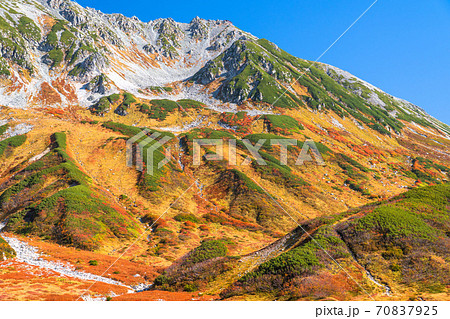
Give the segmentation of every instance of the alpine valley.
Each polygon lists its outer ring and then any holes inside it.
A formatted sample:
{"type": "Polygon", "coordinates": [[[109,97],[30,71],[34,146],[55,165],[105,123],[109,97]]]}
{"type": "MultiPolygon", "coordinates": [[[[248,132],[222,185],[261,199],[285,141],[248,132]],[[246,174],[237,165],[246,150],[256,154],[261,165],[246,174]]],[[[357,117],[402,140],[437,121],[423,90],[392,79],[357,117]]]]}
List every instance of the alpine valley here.
{"type": "Polygon", "coordinates": [[[179,23],[169,18],[146,22],[116,14],[106,14],[67,0],[0,0],[0,300],[372,300],[449,300],[450,270],[450,127],[409,102],[399,99],[336,67],[294,57],[266,39],[260,39],[235,27],[230,21],[212,21],[196,17],[190,23],[179,23]],[[144,142],[144,166],[153,165],[154,175],[127,165],[127,140],[141,132],[141,142],[155,132],[168,142],[157,149],[151,162],[145,151],[157,142],[144,142]],[[204,138],[224,140],[223,160],[207,160],[217,152],[215,146],[202,147],[201,165],[193,165],[194,139],[204,138]],[[326,164],[309,161],[297,166],[296,161],[306,140],[313,140],[326,164]],[[297,140],[297,146],[289,146],[286,166],[279,160],[280,146],[269,143],[273,139],[297,140]],[[260,165],[242,141],[261,142],[259,156],[267,165],[260,165]],[[230,160],[230,141],[236,141],[236,165],[230,160]],[[158,163],[169,149],[172,159],[160,169],[158,163]]]}

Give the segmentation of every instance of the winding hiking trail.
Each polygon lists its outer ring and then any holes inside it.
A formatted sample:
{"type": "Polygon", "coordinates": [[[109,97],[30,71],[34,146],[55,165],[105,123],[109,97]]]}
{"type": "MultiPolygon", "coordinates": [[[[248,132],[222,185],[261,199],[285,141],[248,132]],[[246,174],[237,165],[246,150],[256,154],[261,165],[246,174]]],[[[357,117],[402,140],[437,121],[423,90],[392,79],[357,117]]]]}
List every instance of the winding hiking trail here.
{"type": "MultiPolygon", "coordinates": [[[[238,261],[238,265],[231,270],[222,274],[212,283],[207,287],[207,293],[214,294],[218,294],[229,286],[231,283],[236,281],[248,273],[256,269],[260,265],[265,262],[282,254],[282,253],[302,245],[306,241],[310,239],[310,235],[321,226],[316,226],[306,232],[300,227],[296,228],[288,234],[269,245],[249,254],[244,256],[238,261]]],[[[368,280],[384,290],[384,294],[391,298],[393,294],[392,290],[387,284],[379,282],[365,267],[360,264],[353,251],[347,246],[347,248],[358,267],[365,273],[368,280]]]]}
{"type": "Polygon", "coordinates": [[[214,294],[218,294],[225,289],[232,283],[238,280],[243,276],[253,270],[266,261],[273,258],[294,247],[295,246],[299,245],[307,239],[308,235],[305,233],[298,227],[283,237],[265,247],[264,247],[259,250],[243,256],[238,262],[237,266],[231,270],[222,274],[213,282],[207,287],[207,293],[214,294]]]}

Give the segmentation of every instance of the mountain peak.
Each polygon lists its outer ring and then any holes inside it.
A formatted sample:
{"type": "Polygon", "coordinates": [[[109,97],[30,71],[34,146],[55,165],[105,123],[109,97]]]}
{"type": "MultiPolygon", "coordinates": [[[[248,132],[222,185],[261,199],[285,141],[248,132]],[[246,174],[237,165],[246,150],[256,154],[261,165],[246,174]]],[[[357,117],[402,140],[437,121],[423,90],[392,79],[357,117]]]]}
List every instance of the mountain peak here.
{"type": "Polygon", "coordinates": [[[199,23],[206,20],[202,19],[198,16],[197,16],[195,17],[191,20],[190,24],[197,23],[199,23]]]}
{"type": "MultiPolygon", "coordinates": [[[[38,84],[27,90],[11,89],[0,100],[6,105],[25,107],[38,96],[37,88],[63,77],[77,94],[75,99],[53,87],[55,94],[62,96],[54,101],[67,105],[74,103],[88,106],[101,97],[98,92],[107,93],[124,90],[135,94],[152,86],[165,86],[177,82],[188,83],[191,78],[196,84],[216,87],[209,94],[201,93],[202,99],[210,101],[214,104],[231,103],[237,106],[250,102],[258,107],[276,102],[278,107],[290,107],[306,106],[320,110],[324,109],[332,110],[340,116],[353,116],[356,121],[367,124],[385,134],[392,132],[400,133],[404,121],[433,125],[445,132],[450,132],[449,128],[428,115],[422,110],[405,101],[391,97],[380,90],[342,70],[320,63],[310,70],[305,66],[311,63],[288,54],[269,41],[257,38],[237,28],[228,20],[206,20],[196,16],[188,23],[180,23],[171,18],[161,18],[145,23],[134,16],[130,18],[120,14],[105,14],[97,10],[85,8],[70,0],[40,0],[36,2],[21,0],[5,0],[0,11],[3,19],[13,18],[14,28],[2,30],[3,35],[13,39],[13,44],[6,40],[2,41],[2,55],[0,65],[4,74],[11,74],[20,79],[24,88],[31,85],[23,75],[23,69],[32,74],[38,84]],[[87,84],[101,75],[109,79],[109,90],[99,89],[95,92],[79,90],[91,86],[87,84]],[[30,20],[19,22],[21,15],[29,16],[30,20]],[[306,72],[308,77],[299,77],[300,72],[306,72]],[[19,13],[7,15],[6,10],[19,13]],[[26,22],[26,27],[18,25],[26,22]]],[[[186,86],[184,90],[191,91],[196,87],[186,86]]]]}

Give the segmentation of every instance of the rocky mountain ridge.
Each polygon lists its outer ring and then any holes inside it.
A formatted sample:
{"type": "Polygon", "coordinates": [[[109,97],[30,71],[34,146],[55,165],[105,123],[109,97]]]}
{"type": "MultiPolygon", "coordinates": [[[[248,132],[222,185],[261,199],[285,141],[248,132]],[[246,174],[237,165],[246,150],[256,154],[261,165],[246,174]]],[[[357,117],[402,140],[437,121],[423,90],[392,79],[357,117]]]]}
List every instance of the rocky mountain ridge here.
{"type": "Polygon", "coordinates": [[[428,115],[420,108],[406,101],[394,97],[340,69],[321,63],[313,64],[309,61],[294,57],[267,40],[257,38],[235,27],[230,21],[206,20],[196,17],[189,23],[179,23],[170,18],[144,22],[135,17],[129,18],[119,14],[105,14],[95,9],[85,8],[70,0],[21,0],[17,1],[4,1],[0,7],[0,71],[3,79],[0,88],[0,104],[12,107],[24,107],[36,105],[60,106],[77,105],[90,106],[103,96],[122,91],[130,92],[136,96],[149,99],[161,96],[168,99],[193,98],[217,109],[230,109],[223,104],[231,105],[231,110],[260,110],[271,113],[273,108],[293,108],[305,106],[318,111],[331,110],[342,117],[350,116],[360,125],[367,125],[382,133],[400,133],[402,127],[401,120],[436,128],[446,137],[450,132],[449,127],[428,115]],[[152,88],[171,86],[176,89],[172,94],[156,94],[152,88]]]}
{"type": "Polygon", "coordinates": [[[250,34],[240,31],[228,21],[220,21],[204,20],[196,17],[189,23],[178,23],[171,19],[159,19],[145,23],[135,17],[128,18],[120,14],[104,14],[97,10],[83,7],[71,1],[9,1],[3,2],[0,8],[1,30],[2,73],[5,78],[12,78],[20,88],[9,89],[12,85],[5,85],[2,94],[2,104],[15,107],[24,107],[30,104],[44,82],[57,91],[61,91],[51,82],[61,78],[68,83],[75,96],[70,99],[67,94],[57,92],[67,104],[79,102],[78,97],[92,92],[80,92],[81,88],[100,75],[104,75],[114,84],[115,90],[135,90],[185,79],[193,74],[207,61],[220,53],[237,39],[253,38],[250,34]],[[23,75],[24,70],[31,75],[31,79],[23,75]]]}

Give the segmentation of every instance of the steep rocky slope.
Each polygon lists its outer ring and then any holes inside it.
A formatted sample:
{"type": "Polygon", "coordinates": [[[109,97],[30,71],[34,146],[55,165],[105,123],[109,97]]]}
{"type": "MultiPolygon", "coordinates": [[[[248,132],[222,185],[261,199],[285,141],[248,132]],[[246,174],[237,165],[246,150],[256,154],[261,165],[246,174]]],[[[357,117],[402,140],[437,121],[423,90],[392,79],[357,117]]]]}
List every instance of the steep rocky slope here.
{"type": "Polygon", "coordinates": [[[216,56],[238,39],[254,38],[252,36],[239,30],[227,21],[211,21],[195,18],[189,23],[178,23],[170,19],[160,19],[146,23],[142,22],[135,17],[127,18],[120,14],[106,15],[94,9],[84,8],[71,1],[37,0],[27,1],[3,1],[0,8],[1,24],[1,72],[4,78],[10,78],[15,83],[6,83],[6,87],[2,93],[2,104],[17,107],[23,107],[32,102],[54,104],[88,103],[86,98],[96,98],[107,91],[115,91],[119,88],[135,92],[142,89],[184,79],[195,73],[208,60],[216,56]],[[54,94],[53,99],[44,99],[50,94],[54,94]]]}
{"type": "Polygon", "coordinates": [[[233,109],[250,101],[249,109],[271,108],[293,108],[304,106],[323,111],[331,110],[342,117],[350,116],[360,125],[366,125],[385,134],[392,132],[399,133],[403,127],[402,120],[436,128],[444,134],[449,134],[449,128],[426,114],[423,110],[405,101],[395,98],[343,71],[324,64],[312,66],[310,62],[291,56],[269,41],[257,38],[236,28],[228,21],[214,21],[195,18],[189,23],[178,23],[169,18],[144,23],[135,17],[127,18],[120,14],[104,14],[96,10],[82,7],[74,2],[66,0],[26,0],[20,1],[4,1],[0,7],[1,57],[1,73],[4,78],[0,104],[15,107],[23,107],[34,104],[63,105],[81,104],[87,106],[102,96],[121,90],[147,97],[157,95],[153,87],[173,85],[178,81],[184,81],[169,98],[193,97],[217,106],[224,103],[231,103],[233,109]]]}

